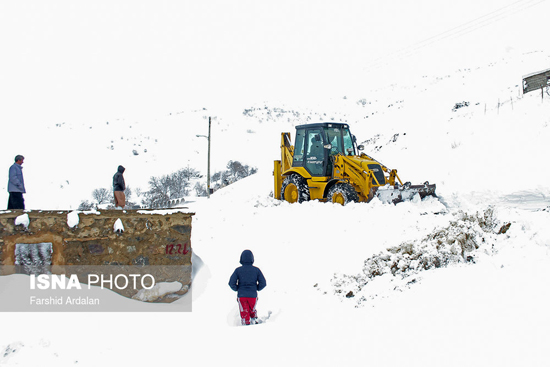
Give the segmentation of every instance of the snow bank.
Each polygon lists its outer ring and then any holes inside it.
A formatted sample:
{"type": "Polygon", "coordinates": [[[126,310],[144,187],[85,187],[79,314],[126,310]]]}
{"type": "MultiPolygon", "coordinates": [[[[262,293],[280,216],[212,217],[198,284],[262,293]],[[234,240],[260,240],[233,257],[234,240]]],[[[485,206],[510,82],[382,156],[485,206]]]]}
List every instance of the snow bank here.
{"type": "Polygon", "coordinates": [[[156,284],[150,289],[143,289],[139,290],[137,294],[131,298],[142,301],[151,302],[159,299],[169,294],[175,293],[181,290],[183,286],[180,282],[174,281],[176,282],[161,282],[156,284]]]}
{"type": "Polygon", "coordinates": [[[379,253],[365,260],[361,275],[335,275],[332,281],[334,294],[347,298],[356,298],[356,303],[360,305],[377,296],[377,292],[373,292],[373,288],[380,288],[380,284],[370,285],[380,277],[394,289],[403,285],[408,286],[416,282],[415,276],[421,272],[432,269],[441,268],[460,263],[475,263],[478,256],[491,255],[496,252],[497,235],[506,233],[510,227],[512,223],[499,224],[493,208],[489,208],[484,211],[471,214],[460,211],[452,214],[449,224],[443,228],[437,228],[423,238],[413,241],[408,241],[379,253]],[[393,276],[398,278],[394,283],[393,276]]]}

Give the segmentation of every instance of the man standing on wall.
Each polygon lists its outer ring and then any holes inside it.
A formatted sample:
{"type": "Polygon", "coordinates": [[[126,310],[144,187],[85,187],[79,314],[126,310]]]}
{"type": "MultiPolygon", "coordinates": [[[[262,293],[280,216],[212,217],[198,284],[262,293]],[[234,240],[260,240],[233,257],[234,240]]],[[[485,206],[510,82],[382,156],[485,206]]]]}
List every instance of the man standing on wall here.
{"type": "Polygon", "coordinates": [[[116,207],[124,208],[125,204],[125,196],[124,191],[126,188],[124,179],[123,175],[125,168],[120,164],[117,171],[113,177],[113,186],[115,206],[116,207]]]}
{"type": "Polygon", "coordinates": [[[9,175],[8,190],[9,194],[8,209],[25,209],[23,194],[26,193],[22,171],[22,165],[25,158],[21,155],[17,155],[15,158],[15,163],[10,167],[9,171],[9,175]]]}

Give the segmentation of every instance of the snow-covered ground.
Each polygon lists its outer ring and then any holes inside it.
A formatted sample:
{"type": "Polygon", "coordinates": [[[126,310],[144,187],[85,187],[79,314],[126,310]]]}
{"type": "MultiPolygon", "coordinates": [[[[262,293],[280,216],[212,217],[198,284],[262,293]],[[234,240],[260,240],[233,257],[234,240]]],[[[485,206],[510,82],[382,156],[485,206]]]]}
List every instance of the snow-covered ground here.
{"type": "MultiPolygon", "coordinates": [[[[318,98],[301,98],[298,85],[289,98],[255,99],[240,91],[257,84],[231,76],[244,83],[221,104],[208,103],[208,97],[195,104],[159,104],[162,112],[131,116],[104,110],[63,115],[50,106],[41,120],[29,104],[18,115],[12,105],[3,119],[1,157],[5,170],[0,173],[0,185],[7,183],[7,170],[15,154],[23,154],[27,209],[75,209],[97,187],[108,187],[118,164],[124,165],[127,184],[146,189],[149,177],[173,172],[188,165],[206,171],[206,144],[207,116],[212,116],[212,170],[222,170],[229,159],[257,167],[258,173],[216,192],[210,199],[187,197],[186,210],[194,212],[192,233],[195,273],[191,290],[192,313],[163,312],[164,305],[150,305],[160,312],[128,313],[4,313],[0,335],[0,364],[28,366],[191,364],[234,366],[249,362],[264,366],[332,366],[346,363],[427,366],[490,366],[545,365],[548,358],[550,287],[546,269],[550,262],[550,170],[544,159],[550,155],[550,96],[539,92],[521,95],[521,76],[550,67],[550,50],[542,44],[545,24],[536,17],[548,14],[549,2],[509,1],[501,9],[469,0],[446,13],[439,2],[427,2],[398,16],[400,33],[413,45],[387,34],[381,52],[392,43],[405,52],[392,54],[367,68],[365,59],[338,64],[333,57],[309,71],[303,59],[299,65],[305,79],[278,78],[280,71],[272,61],[268,81],[294,89],[292,84],[322,78],[319,67],[327,67],[330,82],[318,98]],[[273,199],[272,161],[279,158],[280,131],[293,131],[295,125],[321,121],[347,122],[368,153],[399,173],[403,181],[436,183],[438,198],[390,205],[379,202],[341,206],[316,202],[290,205],[273,199]],[[226,285],[243,249],[251,249],[269,284],[259,295],[258,312],[267,322],[251,327],[239,327],[236,294],[226,285]],[[424,268],[409,255],[421,253],[449,261],[445,266],[424,268]],[[427,27],[405,28],[422,20],[426,9],[437,9],[439,16],[427,27]],[[415,43],[437,34],[444,41],[415,43]],[[464,33],[455,27],[477,18],[464,33]],[[354,76],[338,86],[336,75],[354,76]],[[9,124],[6,116],[16,117],[17,124],[9,124]],[[469,102],[468,106],[452,110],[460,102],[469,102]],[[373,272],[373,263],[381,264],[379,272],[373,272]]],[[[312,32],[321,28],[319,21],[333,19],[337,36],[327,44],[334,48],[347,34],[356,46],[361,37],[353,31],[361,19],[358,7],[326,6],[327,14],[314,7],[312,15],[302,19],[312,32]]],[[[0,289],[28,286],[24,276],[0,277],[0,289]]],[[[259,16],[255,27],[275,27],[276,21],[254,7],[249,14],[259,16]]],[[[322,37],[297,55],[321,57],[322,37]]],[[[291,29],[301,29],[298,14],[308,14],[306,9],[299,9],[289,20],[291,29]]],[[[280,47],[262,51],[261,60],[266,61],[283,51],[280,47]]],[[[235,35],[231,33],[214,44],[218,47],[235,35]]],[[[380,5],[381,14],[389,14],[391,6],[380,5]]],[[[77,31],[94,39],[82,24],[77,31]]],[[[253,64],[260,56],[255,54],[243,67],[253,64]]],[[[0,199],[8,202],[4,185],[0,199]]],[[[177,17],[169,17],[170,25],[175,27],[177,17]]],[[[258,69],[251,79],[264,75],[258,69]]],[[[285,2],[276,14],[284,14],[285,2]]],[[[347,56],[362,55],[357,49],[347,56]]],[[[242,14],[227,17],[242,20],[242,14]]],[[[207,80],[215,82],[217,72],[207,80]]]]}

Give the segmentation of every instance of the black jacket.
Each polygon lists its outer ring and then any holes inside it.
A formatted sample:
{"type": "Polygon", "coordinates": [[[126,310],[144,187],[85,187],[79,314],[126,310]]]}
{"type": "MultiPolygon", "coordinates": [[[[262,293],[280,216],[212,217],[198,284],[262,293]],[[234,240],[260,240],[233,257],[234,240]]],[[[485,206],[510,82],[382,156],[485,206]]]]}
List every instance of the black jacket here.
{"type": "Polygon", "coordinates": [[[124,179],[123,174],[125,170],[125,169],[122,165],[118,166],[118,170],[113,177],[113,190],[116,191],[124,191],[126,188],[124,179]]]}

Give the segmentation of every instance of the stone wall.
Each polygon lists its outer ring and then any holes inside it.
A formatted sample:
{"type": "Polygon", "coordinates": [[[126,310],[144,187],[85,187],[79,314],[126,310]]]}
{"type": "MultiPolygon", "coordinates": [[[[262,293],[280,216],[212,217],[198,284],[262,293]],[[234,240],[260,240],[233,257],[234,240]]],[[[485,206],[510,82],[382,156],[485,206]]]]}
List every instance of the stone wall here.
{"type": "MultiPolygon", "coordinates": [[[[21,271],[21,264],[17,265],[16,254],[16,244],[28,244],[51,243],[51,273],[68,275],[75,273],[79,276],[90,273],[114,272],[131,273],[138,269],[155,274],[155,283],[178,281],[184,286],[178,293],[184,295],[191,283],[191,231],[193,214],[174,210],[158,211],[136,210],[103,210],[99,212],[35,211],[14,210],[0,213],[0,275],[6,275],[21,271]]],[[[128,297],[134,296],[138,290],[132,289],[120,290],[112,289],[128,297]]]]}

